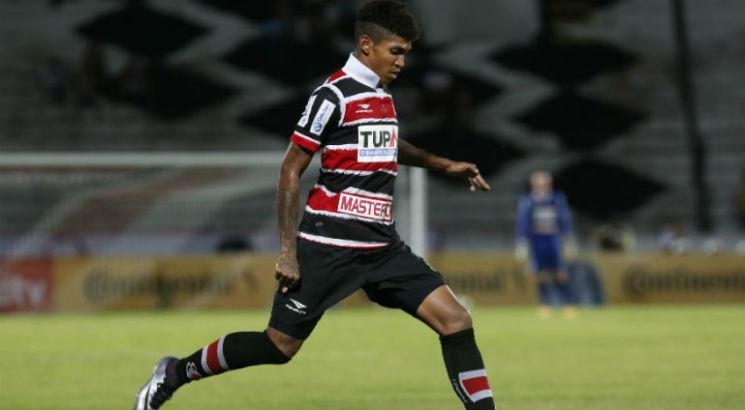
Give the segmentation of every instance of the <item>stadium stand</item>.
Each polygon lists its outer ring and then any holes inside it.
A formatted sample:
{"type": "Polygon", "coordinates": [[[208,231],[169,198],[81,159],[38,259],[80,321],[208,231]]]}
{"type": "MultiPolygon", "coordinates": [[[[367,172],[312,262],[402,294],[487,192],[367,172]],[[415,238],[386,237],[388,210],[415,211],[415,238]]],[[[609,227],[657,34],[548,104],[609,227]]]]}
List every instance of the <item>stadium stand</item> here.
{"type": "MultiPolygon", "coordinates": [[[[694,221],[694,195],[690,185],[690,159],[673,67],[676,63],[668,4],[630,0],[593,3],[582,16],[571,15],[570,30],[548,29],[515,2],[504,13],[487,18],[470,12],[464,22],[445,29],[432,24],[393,91],[403,121],[402,131],[421,147],[477,162],[493,187],[492,194],[476,197],[436,175],[430,187],[430,221],[433,248],[504,249],[511,247],[515,204],[531,170],[544,167],[555,173],[557,186],[566,192],[577,216],[580,240],[588,242],[593,228],[611,218],[620,218],[635,228],[641,247],[653,248],[658,230],[669,220],[694,221]],[[516,15],[529,26],[543,28],[500,39],[488,28],[516,15]]],[[[235,2],[205,0],[196,2],[143,1],[127,5],[115,2],[0,2],[0,32],[7,40],[0,52],[0,152],[121,151],[278,151],[286,148],[288,133],[304,105],[304,95],[341,62],[349,48],[349,2],[278,2],[276,8],[240,6],[235,2]],[[135,21],[139,27],[137,36],[127,29],[135,21]]],[[[206,252],[226,237],[244,233],[258,249],[272,249],[274,169],[99,169],[95,172],[42,170],[29,173],[15,167],[0,171],[0,255],[29,240],[29,232],[45,231],[61,252],[206,252]]],[[[734,197],[745,161],[744,76],[741,65],[745,51],[736,36],[742,33],[745,16],[738,0],[729,0],[713,8],[691,1],[690,27],[701,132],[707,142],[706,171],[715,235],[732,242],[736,237],[734,197]]],[[[437,2],[412,1],[424,17],[437,2]]],[[[48,252],[47,245],[30,241],[29,252],[48,252]]]]}

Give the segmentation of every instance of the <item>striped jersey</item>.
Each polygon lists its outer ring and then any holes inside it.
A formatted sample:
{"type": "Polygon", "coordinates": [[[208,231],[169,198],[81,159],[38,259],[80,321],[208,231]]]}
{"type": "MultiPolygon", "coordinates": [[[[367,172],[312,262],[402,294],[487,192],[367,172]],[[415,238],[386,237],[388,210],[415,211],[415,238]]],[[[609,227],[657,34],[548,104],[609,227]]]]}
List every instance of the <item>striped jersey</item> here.
{"type": "Polygon", "coordinates": [[[302,239],[334,246],[353,248],[379,248],[399,240],[393,220],[393,195],[395,178],[397,173],[398,122],[391,95],[379,87],[379,77],[352,54],[343,68],[332,75],[312,93],[290,139],[294,143],[313,153],[321,151],[321,170],[316,184],[309,194],[297,235],[302,239]]]}

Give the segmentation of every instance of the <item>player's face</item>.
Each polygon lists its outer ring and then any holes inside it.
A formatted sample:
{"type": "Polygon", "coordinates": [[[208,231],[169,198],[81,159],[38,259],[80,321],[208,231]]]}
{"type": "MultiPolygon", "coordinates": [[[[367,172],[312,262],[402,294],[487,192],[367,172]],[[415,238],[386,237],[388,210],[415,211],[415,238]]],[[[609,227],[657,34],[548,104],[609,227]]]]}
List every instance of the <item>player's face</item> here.
{"type": "Polygon", "coordinates": [[[412,42],[395,35],[383,37],[380,41],[374,43],[370,50],[369,57],[370,68],[379,76],[382,84],[386,85],[397,78],[400,72],[405,67],[405,56],[412,48],[412,42]]]}
{"type": "Polygon", "coordinates": [[[531,177],[531,186],[534,193],[539,194],[544,194],[551,190],[552,184],[552,180],[551,176],[547,173],[543,172],[535,172],[531,177]]]}

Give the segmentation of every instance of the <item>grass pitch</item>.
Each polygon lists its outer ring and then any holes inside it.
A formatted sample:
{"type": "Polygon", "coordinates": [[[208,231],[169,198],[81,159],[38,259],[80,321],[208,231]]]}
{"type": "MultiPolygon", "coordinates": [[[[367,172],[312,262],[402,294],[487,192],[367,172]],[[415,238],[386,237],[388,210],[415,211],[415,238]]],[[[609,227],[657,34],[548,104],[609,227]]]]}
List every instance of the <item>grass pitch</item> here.
{"type": "MultiPolygon", "coordinates": [[[[474,308],[476,330],[499,410],[694,410],[745,410],[745,305],[728,306],[685,306],[619,307],[583,311],[576,320],[552,319],[539,321],[533,308],[474,308]]],[[[351,410],[454,410],[463,408],[450,389],[440,355],[438,340],[428,328],[402,313],[383,309],[329,311],[297,357],[288,366],[262,366],[233,372],[194,383],[180,390],[164,409],[351,410]]],[[[268,312],[181,312],[78,315],[0,316],[0,356],[3,362],[0,378],[0,409],[130,409],[136,392],[149,375],[154,362],[164,354],[186,355],[223,334],[238,330],[262,329],[268,312]]]]}

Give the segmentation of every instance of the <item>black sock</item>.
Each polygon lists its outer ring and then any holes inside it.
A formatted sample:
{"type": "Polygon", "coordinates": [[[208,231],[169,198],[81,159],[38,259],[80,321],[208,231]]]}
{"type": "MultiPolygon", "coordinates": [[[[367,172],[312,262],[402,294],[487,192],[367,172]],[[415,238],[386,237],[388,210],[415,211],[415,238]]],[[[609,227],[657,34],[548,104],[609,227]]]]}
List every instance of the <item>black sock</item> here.
{"type": "Polygon", "coordinates": [[[571,287],[569,283],[558,283],[557,286],[561,300],[562,305],[572,305],[576,304],[574,295],[571,287]]]}
{"type": "Polygon", "coordinates": [[[453,388],[467,410],[494,410],[495,406],[480,352],[476,344],[473,329],[470,328],[453,334],[440,337],[443,355],[448,375],[453,388]]]}
{"type": "Polygon", "coordinates": [[[213,342],[189,356],[179,360],[176,366],[176,375],[179,385],[230,370],[234,370],[254,365],[265,364],[281,364],[286,363],[291,359],[277,348],[265,332],[235,332],[227,335],[213,342]]]}

